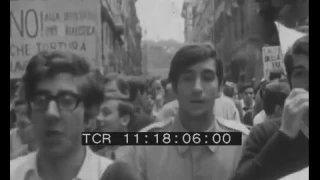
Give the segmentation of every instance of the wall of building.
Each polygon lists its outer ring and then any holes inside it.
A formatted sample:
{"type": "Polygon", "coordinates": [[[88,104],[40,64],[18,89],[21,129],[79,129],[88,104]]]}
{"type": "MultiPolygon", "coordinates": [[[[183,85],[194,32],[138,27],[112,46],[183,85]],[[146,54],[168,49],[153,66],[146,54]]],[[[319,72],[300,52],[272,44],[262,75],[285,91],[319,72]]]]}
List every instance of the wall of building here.
{"type": "Polygon", "coordinates": [[[105,67],[105,72],[112,72],[130,75],[137,75],[141,74],[141,62],[142,58],[141,53],[141,30],[138,19],[136,13],[135,0],[102,0],[104,6],[102,28],[103,43],[102,44],[103,55],[103,59],[105,67]]]}
{"type": "Polygon", "coordinates": [[[123,13],[125,21],[125,25],[124,36],[126,44],[127,55],[129,58],[130,62],[125,65],[130,67],[126,67],[126,69],[130,69],[131,70],[127,74],[137,75],[141,75],[142,73],[142,59],[141,46],[141,42],[142,34],[140,25],[139,20],[137,16],[135,4],[137,0],[127,0],[123,2],[126,3],[122,6],[123,10],[123,13]]]}
{"type": "Polygon", "coordinates": [[[223,60],[225,71],[226,79],[236,82],[250,82],[254,77],[257,84],[263,76],[262,54],[261,50],[264,45],[279,45],[279,40],[277,30],[273,21],[279,21],[288,27],[298,28],[308,32],[308,0],[299,0],[287,2],[282,0],[198,0],[193,7],[193,21],[192,32],[185,31],[185,35],[189,41],[191,38],[193,42],[202,42],[211,41],[217,50],[219,57],[223,60]]]}

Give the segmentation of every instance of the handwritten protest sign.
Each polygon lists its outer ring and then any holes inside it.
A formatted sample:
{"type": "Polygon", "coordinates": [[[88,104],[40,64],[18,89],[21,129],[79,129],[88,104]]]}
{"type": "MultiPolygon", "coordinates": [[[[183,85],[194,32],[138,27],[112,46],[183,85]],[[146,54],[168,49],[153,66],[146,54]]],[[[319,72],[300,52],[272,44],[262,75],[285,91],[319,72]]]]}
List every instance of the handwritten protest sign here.
{"type": "Polygon", "coordinates": [[[280,46],[264,46],[262,50],[263,59],[264,77],[265,79],[269,79],[270,72],[279,72],[284,71],[283,56],[280,46]]]}
{"type": "Polygon", "coordinates": [[[94,68],[100,65],[99,59],[100,49],[100,26],[101,28],[100,0],[33,0],[23,1],[10,1],[10,79],[21,78],[25,70],[28,60],[39,51],[48,50],[54,50],[71,51],[79,54],[87,58],[90,63],[94,68]]]}

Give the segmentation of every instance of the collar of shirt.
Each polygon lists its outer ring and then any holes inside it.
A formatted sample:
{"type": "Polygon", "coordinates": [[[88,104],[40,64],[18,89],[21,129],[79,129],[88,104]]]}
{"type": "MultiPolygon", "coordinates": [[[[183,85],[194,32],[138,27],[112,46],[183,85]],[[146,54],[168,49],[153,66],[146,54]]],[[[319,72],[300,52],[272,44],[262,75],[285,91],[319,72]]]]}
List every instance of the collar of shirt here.
{"type": "Polygon", "coordinates": [[[241,99],[240,102],[241,103],[243,110],[245,108],[249,108],[250,109],[254,107],[255,106],[255,102],[253,99],[251,107],[247,107],[245,104],[243,99],[241,99]]]}
{"type": "Polygon", "coordinates": [[[110,159],[115,160],[116,156],[116,152],[115,154],[116,150],[121,146],[106,146],[106,147],[96,152],[98,154],[104,157],[106,157],[110,159]]]}
{"type": "MultiPolygon", "coordinates": [[[[94,157],[93,156],[95,155],[89,147],[86,147],[86,153],[84,161],[78,173],[78,175],[72,180],[87,180],[92,179],[92,175],[90,173],[94,171],[94,166],[92,166],[92,161],[94,157]]],[[[25,172],[26,172],[25,180],[41,180],[41,178],[39,177],[37,165],[37,153],[38,152],[34,153],[30,156],[29,161],[30,166],[28,166],[25,172]]]]}
{"type": "MultiPolygon", "coordinates": [[[[181,123],[178,115],[177,114],[174,120],[173,125],[171,132],[188,132],[188,130],[187,130],[183,127],[181,123]]],[[[214,119],[211,125],[205,132],[222,132],[223,130],[220,126],[218,122],[217,124],[217,119],[214,119]]],[[[186,145],[182,145],[180,146],[176,146],[180,154],[181,153],[185,153],[191,146],[186,145]]],[[[217,147],[218,146],[209,145],[205,145],[214,153],[217,147]]]]}

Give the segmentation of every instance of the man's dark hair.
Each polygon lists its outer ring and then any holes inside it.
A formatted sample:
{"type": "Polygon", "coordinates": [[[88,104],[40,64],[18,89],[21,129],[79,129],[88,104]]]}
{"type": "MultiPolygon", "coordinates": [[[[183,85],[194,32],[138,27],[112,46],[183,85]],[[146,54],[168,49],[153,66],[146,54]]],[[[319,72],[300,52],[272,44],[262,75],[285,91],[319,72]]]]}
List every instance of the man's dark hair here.
{"type": "Polygon", "coordinates": [[[216,67],[216,72],[218,79],[219,86],[220,85],[222,85],[223,79],[223,67],[222,62],[221,60],[217,58],[217,54],[216,51],[212,45],[208,43],[202,43],[204,44],[199,44],[189,45],[182,47],[174,56],[171,62],[168,79],[171,82],[174,89],[176,88],[178,80],[181,74],[188,68],[196,64],[204,61],[210,58],[211,58],[215,61],[216,67]]]}
{"type": "Polygon", "coordinates": [[[235,87],[231,86],[226,84],[223,88],[223,92],[225,96],[232,98],[233,98],[233,97],[235,94],[235,87]]]}
{"type": "Polygon", "coordinates": [[[162,79],[161,82],[162,87],[163,87],[165,92],[165,96],[167,96],[168,92],[167,85],[171,84],[170,83],[168,79],[162,79]]]}
{"type": "Polygon", "coordinates": [[[161,84],[164,89],[166,89],[166,87],[169,83],[168,79],[161,79],[161,84]]]}
{"type": "Polygon", "coordinates": [[[139,130],[145,126],[150,124],[152,122],[148,119],[141,119],[141,116],[139,116],[136,114],[134,112],[133,106],[129,103],[128,102],[120,101],[118,105],[119,118],[120,117],[124,117],[122,116],[128,115],[130,120],[129,121],[127,128],[128,131],[131,132],[138,132],[139,130]]]}
{"type": "Polygon", "coordinates": [[[246,89],[250,88],[254,89],[254,85],[253,87],[252,83],[248,83],[240,85],[239,90],[239,91],[242,95],[244,93],[246,89]]]}
{"type": "Polygon", "coordinates": [[[261,99],[262,97],[262,93],[265,87],[270,81],[265,80],[261,82],[260,82],[258,86],[255,88],[254,92],[256,96],[260,96],[261,99]]]}
{"type": "Polygon", "coordinates": [[[271,72],[269,76],[269,80],[272,81],[272,80],[281,79],[281,74],[282,76],[281,72],[271,72]]]}
{"type": "Polygon", "coordinates": [[[119,90],[121,94],[125,95],[129,95],[129,91],[130,87],[126,80],[125,80],[121,77],[115,74],[111,74],[113,75],[108,75],[104,77],[104,84],[107,85],[107,84],[112,82],[115,81],[117,86],[117,90],[115,89],[116,90],[109,90],[109,92],[113,91],[112,92],[119,90]]]}
{"type": "Polygon", "coordinates": [[[134,117],[134,111],[132,105],[127,102],[121,101],[120,101],[118,105],[119,118],[120,117],[122,117],[128,115],[130,119],[128,126],[128,130],[129,128],[133,122],[134,118],[133,115],[134,117]]]}
{"type": "Polygon", "coordinates": [[[293,45],[287,52],[285,55],[284,60],[285,68],[287,73],[287,77],[290,87],[291,85],[291,77],[293,69],[293,60],[294,55],[305,55],[309,57],[309,34],[298,39],[293,45]]]}
{"type": "Polygon", "coordinates": [[[244,115],[243,120],[243,124],[250,126],[253,126],[253,110],[251,109],[247,111],[244,115]]]}
{"type": "Polygon", "coordinates": [[[87,60],[80,56],[76,54],[67,52],[56,51],[50,52],[44,51],[39,53],[32,57],[27,66],[25,74],[23,78],[23,82],[25,87],[25,97],[28,103],[32,100],[35,94],[36,87],[39,82],[44,79],[53,77],[58,74],[63,73],[69,73],[75,77],[79,87],[79,92],[81,96],[85,108],[90,108],[97,105],[101,104],[103,100],[103,91],[102,82],[99,82],[101,75],[98,71],[90,71],[90,66],[87,60]]]}
{"type": "Polygon", "coordinates": [[[134,78],[128,81],[130,89],[130,101],[133,102],[137,97],[138,92],[139,90],[141,94],[143,94],[147,92],[148,92],[148,85],[146,81],[147,80],[134,78]]]}
{"type": "Polygon", "coordinates": [[[120,101],[118,105],[119,116],[122,117],[126,115],[132,116],[134,112],[133,113],[133,109],[132,105],[127,102],[120,101]]]}
{"type": "Polygon", "coordinates": [[[262,103],[263,101],[263,108],[266,114],[267,115],[269,116],[273,114],[275,110],[275,107],[278,105],[283,108],[284,106],[285,101],[288,95],[284,93],[278,92],[273,92],[267,89],[264,89],[262,103]]]}

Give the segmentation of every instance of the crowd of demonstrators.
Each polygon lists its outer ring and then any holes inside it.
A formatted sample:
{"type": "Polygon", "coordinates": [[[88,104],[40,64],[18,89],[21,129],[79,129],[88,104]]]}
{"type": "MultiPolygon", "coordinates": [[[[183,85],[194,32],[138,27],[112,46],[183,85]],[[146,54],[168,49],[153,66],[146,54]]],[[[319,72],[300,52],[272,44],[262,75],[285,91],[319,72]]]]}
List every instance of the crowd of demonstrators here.
{"type": "MultiPolygon", "coordinates": [[[[208,44],[197,44],[195,45],[188,45],[180,49],[175,55],[171,63],[169,74],[169,80],[175,93],[179,107],[176,116],[172,117],[167,120],[162,120],[143,129],[142,132],[157,132],[162,131],[185,132],[189,131],[194,132],[218,132],[222,131],[235,132],[242,132],[244,141],[249,131],[239,123],[215,117],[214,113],[215,99],[220,96],[220,90],[223,80],[222,62],[216,56],[216,52],[212,46],[208,44]]],[[[158,179],[175,180],[179,179],[183,180],[196,179],[213,179],[226,180],[231,176],[235,169],[241,152],[241,146],[208,146],[129,146],[119,159],[120,161],[127,162],[134,170],[138,174],[140,178],[145,180],[158,179]]]]}
{"type": "Polygon", "coordinates": [[[27,106],[24,100],[18,99],[17,98],[14,102],[14,108],[12,109],[12,113],[14,117],[15,121],[13,126],[11,130],[10,131],[10,159],[14,159],[20,156],[26,155],[30,152],[34,151],[36,149],[36,145],[32,131],[32,125],[28,117],[27,116],[27,106]]]}
{"type": "MultiPolygon", "coordinates": [[[[243,112],[241,106],[241,104],[239,98],[238,88],[236,84],[231,82],[226,82],[223,88],[223,94],[225,97],[229,97],[234,103],[237,109],[236,114],[237,119],[240,123],[243,117],[243,112]]],[[[231,118],[230,120],[232,120],[231,118]]]]}
{"type": "Polygon", "coordinates": [[[168,79],[157,77],[136,77],[113,74],[102,75],[99,71],[92,71],[84,58],[75,54],[62,52],[40,52],[31,59],[27,67],[25,75],[20,84],[19,92],[10,103],[10,157],[11,175],[12,179],[22,179],[27,176],[32,179],[40,177],[44,179],[71,179],[75,177],[82,179],[101,179],[102,176],[111,179],[175,179],[236,180],[275,179],[308,166],[308,137],[308,118],[303,115],[308,107],[308,73],[309,69],[308,58],[308,36],[297,41],[285,57],[285,66],[288,76],[286,80],[280,73],[271,73],[269,80],[263,80],[255,89],[252,83],[238,84],[224,81],[222,61],[218,58],[215,50],[211,44],[195,44],[182,47],[174,56],[171,62],[168,79]],[[188,132],[242,132],[243,146],[109,146],[95,145],[87,147],[81,146],[81,135],[82,131],[101,132],[188,132]],[[305,120],[304,133],[299,133],[301,119],[305,120]],[[293,148],[297,150],[288,154],[285,154],[293,148]]]}
{"type": "Polygon", "coordinates": [[[289,94],[290,92],[290,88],[288,83],[284,81],[276,79],[266,84],[266,86],[262,89],[261,93],[262,105],[262,109],[259,114],[257,114],[256,118],[255,116],[253,122],[254,126],[261,123],[265,121],[282,118],[281,117],[282,113],[283,113],[283,109],[285,100],[289,94]]]}
{"type": "Polygon", "coordinates": [[[309,36],[304,36],[296,41],[286,54],[284,58],[284,62],[287,75],[287,79],[290,86],[291,90],[283,105],[283,99],[287,96],[288,92],[286,85],[277,82],[273,82],[267,85],[265,93],[263,96],[265,114],[280,116],[282,118],[271,119],[267,118],[264,122],[255,126],[251,131],[245,144],[243,153],[236,172],[232,180],[278,179],[300,170],[304,170],[309,167],[309,36]],[[277,96],[279,100],[268,100],[267,96],[277,96]],[[279,114],[283,106],[282,115],[279,114]]]}

